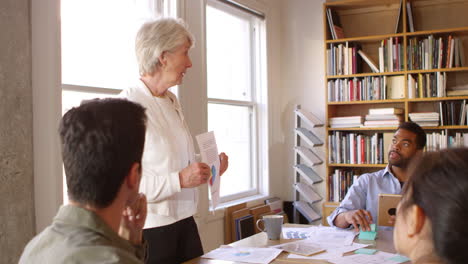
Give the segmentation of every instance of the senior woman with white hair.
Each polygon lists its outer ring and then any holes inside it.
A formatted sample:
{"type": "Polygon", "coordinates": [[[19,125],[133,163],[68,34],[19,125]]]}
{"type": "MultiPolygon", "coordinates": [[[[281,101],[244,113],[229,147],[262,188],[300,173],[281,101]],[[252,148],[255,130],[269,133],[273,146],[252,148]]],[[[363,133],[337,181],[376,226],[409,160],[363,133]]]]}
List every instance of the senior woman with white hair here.
{"type": "MultiPolygon", "coordinates": [[[[132,101],[140,103],[147,109],[148,125],[142,163],[142,176],[140,190],[147,196],[148,204],[148,211],[145,225],[144,236],[149,246],[147,263],[180,263],[204,254],[196,224],[193,217],[197,209],[198,196],[197,187],[207,182],[210,177],[210,169],[207,164],[196,162],[192,138],[176,96],[167,89],[181,83],[187,69],[191,67],[192,63],[188,53],[194,42],[193,36],[187,29],[183,21],[170,18],[163,18],[144,24],[139,31],[136,38],[136,52],[140,74],[140,81],[138,86],[124,90],[121,95],[132,101]]],[[[220,174],[224,173],[228,166],[228,158],[226,154],[220,153],[220,174]]]]}

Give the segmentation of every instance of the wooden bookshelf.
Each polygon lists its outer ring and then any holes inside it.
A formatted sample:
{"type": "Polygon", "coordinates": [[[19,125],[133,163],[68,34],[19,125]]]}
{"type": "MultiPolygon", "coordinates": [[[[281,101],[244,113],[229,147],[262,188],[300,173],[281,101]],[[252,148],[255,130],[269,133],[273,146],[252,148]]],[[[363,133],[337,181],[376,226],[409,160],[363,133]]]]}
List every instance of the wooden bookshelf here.
{"type": "MultiPolygon", "coordinates": [[[[325,72],[326,115],[327,119],[326,130],[327,135],[341,131],[345,133],[353,132],[366,134],[395,131],[396,127],[380,127],[376,128],[368,127],[330,128],[328,118],[360,115],[365,116],[370,108],[380,108],[395,107],[404,109],[404,121],[410,120],[409,113],[418,112],[439,112],[439,106],[444,103],[468,101],[468,96],[423,97],[409,98],[410,93],[408,85],[408,76],[416,77],[420,74],[445,74],[447,88],[468,84],[468,10],[468,0],[402,0],[401,13],[399,17],[400,0],[328,0],[323,6],[324,22],[325,72]],[[338,45],[353,45],[358,44],[370,59],[379,64],[379,47],[383,40],[399,38],[399,42],[402,46],[402,68],[398,71],[372,72],[371,68],[363,60],[361,71],[351,74],[329,74],[329,68],[327,50],[338,45]],[[395,76],[404,76],[404,97],[395,99],[340,101],[329,101],[328,82],[334,81],[380,77],[388,78],[395,76]],[[410,69],[408,64],[412,58],[408,58],[410,39],[416,38],[421,41],[429,36],[436,38],[448,38],[449,35],[458,38],[463,45],[459,53],[465,53],[465,60],[460,67],[438,67],[426,69],[410,69]],[[343,38],[333,39],[327,16],[327,9],[333,10],[339,18],[344,34],[343,38]],[[414,32],[409,32],[409,23],[406,3],[410,1],[414,28],[414,32]],[[402,24],[399,31],[395,32],[398,16],[402,24]]],[[[326,161],[326,197],[323,206],[323,212],[330,211],[330,207],[335,207],[340,203],[330,202],[330,177],[337,168],[354,169],[358,172],[367,172],[383,169],[387,164],[336,164],[326,161]]],[[[459,132],[468,133],[468,124],[464,125],[443,125],[427,127],[422,127],[429,132],[444,132],[447,136],[459,132]]],[[[327,161],[331,150],[327,146],[326,150],[327,161]]],[[[327,215],[324,213],[323,221],[325,225],[327,215]]],[[[327,136],[325,145],[329,146],[329,140],[327,136]]]]}

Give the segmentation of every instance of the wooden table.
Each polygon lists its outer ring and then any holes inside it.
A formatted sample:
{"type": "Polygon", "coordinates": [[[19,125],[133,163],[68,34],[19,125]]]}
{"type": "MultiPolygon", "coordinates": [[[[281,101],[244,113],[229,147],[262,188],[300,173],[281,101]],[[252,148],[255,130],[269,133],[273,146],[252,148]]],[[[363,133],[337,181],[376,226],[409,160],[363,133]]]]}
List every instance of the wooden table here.
{"type": "MultiPolygon", "coordinates": [[[[354,242],[364,244],[370,244],[367,248],[376,249],[390,253],[396,253],[393,244],[393,230],[378,230],[378,238],[374,241],[359,240],[356,236],[354,242]]],[[[268,240],[267,236],[265,232],[262,232],[228,245],[235,247],[266,247],[294,241],[289,239],[272,240],[268,240]]],[[[271,263],[278,264],[305,263],[329,264],[329,262],[322,260],[298,259],[291,259],[287,258],[288,253],[283,252],[271,263]]],[[[236,264],[242,262],[235,262],[200,258],[200,257],[183,263],[188,264],[236,264]]],[[[308,225],[289,224],[285,224],[285,227],[308,227],[308,225]]]]}

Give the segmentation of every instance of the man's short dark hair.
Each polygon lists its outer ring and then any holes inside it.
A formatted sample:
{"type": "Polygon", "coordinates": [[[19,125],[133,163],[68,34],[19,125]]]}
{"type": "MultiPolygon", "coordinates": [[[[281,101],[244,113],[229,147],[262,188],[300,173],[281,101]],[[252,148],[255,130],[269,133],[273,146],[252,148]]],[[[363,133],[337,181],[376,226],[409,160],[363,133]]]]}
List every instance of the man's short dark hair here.
{"type": "Polygon", "coordinates": [[[124,180],[134,163],[141,163],[144,145],[147,119],[144,108],[140,105],[124,99],[108,99],[96,99],[83,102],[79,107],[72,108],[63,117],[60,123],[59,130],[62,153],[68,189],[68,195],[71,200],[98,208],[104,208],[110,205],[115,198],[124,180]]]}
{"type": "Polygon", "coordinates": [[[416,145],[417,149],[422,149],[425,147],[426,143],[426,134],[422,128],[417,124],[413,122],[404,122],[399,125],[398,130],[401,129],[403,129],[411,132],[415,134],[416,134],[416,145]]]}

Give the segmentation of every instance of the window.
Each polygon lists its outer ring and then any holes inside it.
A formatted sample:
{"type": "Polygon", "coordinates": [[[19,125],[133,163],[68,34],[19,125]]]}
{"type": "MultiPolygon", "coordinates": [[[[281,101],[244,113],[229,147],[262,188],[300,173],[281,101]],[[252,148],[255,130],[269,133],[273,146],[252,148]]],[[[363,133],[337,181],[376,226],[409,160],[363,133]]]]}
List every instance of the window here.
{"type": "MultiPolygon", "coordinates": [[[[138,68],[134,51],[134,39],[139,28],[145,21],[162,16],[168,16],[177,17],[177,0],[82,0],[61,0],[62,90],[62,114],[71,108],[80,104],[82,100],[95,98],[114,97],[118,95],[122,89],[132,85],[138,80],[138,68]]],[[[64,201],[66,201],[66,184],[64,179],[64,201]]]]}
{"type": "Polygon", "coordinates": [[[264,68],[264,55],[265,48],[264,19],[241,8],[215,0],[208,0],[206,8],[206,38],[207,72],[208,120],[208,131],[215,131],[219,151],[226,152],[229,156],[229,168],[222,180],[220,194],[222,203],[262,193],[266,171],[267,152],[265,148],[267,135],[266,128],[266,100],[264,68]]]}

